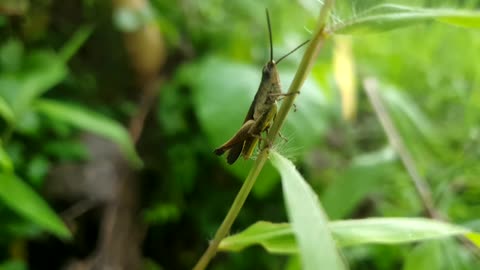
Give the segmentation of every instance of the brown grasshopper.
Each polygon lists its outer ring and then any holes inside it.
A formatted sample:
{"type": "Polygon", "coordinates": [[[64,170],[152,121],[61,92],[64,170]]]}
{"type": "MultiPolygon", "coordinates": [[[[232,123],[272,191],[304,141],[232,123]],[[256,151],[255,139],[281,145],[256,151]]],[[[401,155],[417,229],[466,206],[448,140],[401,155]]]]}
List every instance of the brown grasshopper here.
{"type": "Polygon", "coordinates": [[[268,130],[276,115],[277,111],[277,100],[281,97],[289,94],[282,93],[279,75],[276,66],[280,61],[307,43],[308,40],[277,60],[273,60],[272,34],[268,10],[266,10],[267,23],[269,32],[270,52],[270,59],[263,68],[262,73],[262,78],[257,92],[245,118],[242,126],[234,135],[234,136],[213,152],[221,156],[225,151],[229,150],[227,157],[227,162],[232,165],[242,153],[245,160],[250,158],[259,140],[262,139],[261,133],[268,130]]]}

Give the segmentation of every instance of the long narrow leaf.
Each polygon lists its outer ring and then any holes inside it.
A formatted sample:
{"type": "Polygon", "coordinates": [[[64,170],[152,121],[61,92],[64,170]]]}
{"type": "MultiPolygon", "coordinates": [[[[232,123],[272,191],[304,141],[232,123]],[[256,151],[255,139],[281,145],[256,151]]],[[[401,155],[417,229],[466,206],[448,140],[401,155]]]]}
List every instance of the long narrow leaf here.
{"type": "Polygon", "coordinates": [[[22,216],[33,222],[62,239],[69,239],[71,236],[69,231],[61,220],[42,198],[29,186],[23,181],[11,173],[2,172],[0,175],[0,200],[4,202],[7,206],[22,216]]]}
{"type": "Polygon", "coordinates": [[[421,240],[425,240],[456,235],[464,235],[471,231],[462,227],[434,220],[422,218],[366,218],[368,219],[336,221],[332,223],[332,229],[334,232],[336,240],[343,246],[348,246],[371,243],[395,244],[412,242],[421,240]]]}
{"type": "Polygon", "coordinates": [[[5,172],[9,172],[13,171],[13,163],[10,158],[8,154],[3,147],[2,141],[0,139],[0,169],[5,172]]]}
{"type": "Polygon", "coordinates": [[[259,221],[249,227],[240,233],[226,237],[221,242],[219,249],[225,251],[240,251],[252,245],[260,245],[271,253],[286,254],[298,253],[297,244],[290,224],[286,223],[272,223],[264,221],[259,221]]]}
{"type": "MultiPolygon", "coordinates": [[[[458,226],[442,222],[424,218],[366,218],[368,219],[349,220],[329,222],[329,226],[338,245],[342,247],[370,244],[396,244],[409,243],[459,235],[464,235],[477,245],[480,243],[480,234],[472,232],[465,228],[458,226]]],[[[297,246],[292,228],[289,223],[273,223],[261,221],[254,224],[242,232],[228,237],[221,242],[220,249],[224,251],[239,251],[253,245],[261,245],[268,251],[272,253],[287,254],[292,254],[297,253],[299,249],[297,246]]]]}
{"type": "Polygon", "coordinates": [[[132,163],[134,166],[138,167],[142,166],[142,162],[135,149],[132,141],[126,129],[118,123],[102,115],[85,109],[78,106],[73,105],[46,99],[42,99],[36,101],[36,107],[38,111],[52,118],[72,125],[79,128],[89,131],[107,138],[118,144],[121,150],[132,163]]]}
{"type": "Polygon", "coordinates": [[[328,219],[316,195],[290,161],[276,152],[272,152],[270,156],[272,163],[281,174],[283,191],[288,215],[290,220],[295,237],[298,243],[298,248],[304,269],[310,270],[321,269],[346,269],[344,263],[328,226],[328,219]]]}
{"type": "Polygon", "coordinates": [[[347,21],[338,23],[332,26],[329,31],[335,34],[357,34],[374,33],[396,29],[414,24],[432,21],[437,21],[463,27],[480,28],[480,12],[467,10],[443,9],[427,9],[410,7],[398,5],[380,5],[362,13],[347,21]]]}

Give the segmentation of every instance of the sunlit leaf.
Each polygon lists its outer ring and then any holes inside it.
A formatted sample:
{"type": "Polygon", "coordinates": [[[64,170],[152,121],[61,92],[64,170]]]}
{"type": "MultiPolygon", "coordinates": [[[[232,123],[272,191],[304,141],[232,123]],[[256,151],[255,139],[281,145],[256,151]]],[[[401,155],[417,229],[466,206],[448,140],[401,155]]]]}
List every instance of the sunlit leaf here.
{"type": "MultiPolygon", "coordinates": [[[[430,240],[460,235],[464,235],[474,242],[480,239],[479,233],[473,233],[462,227],[442,222],[424,218],[367,218],[365,219],[334,221],[328,224],[338,245],[342,247],[370,244],[399,244],[430,240]]],[[[239,251],[247,247],[254,245],[261,245],[268,251],[272,253],[291,254],[299,251],[291,225],[287,223],[273,223],[261,221],[254,224],[245,230],[237,234],[232,235],[222,240],[220,245],[220,249],[226,251],[239,251]]]]}
{"type": "Polygon", "coordinates": [[[132,163],[134,166],[138,167],[142,166],[142,162],[136,151],[128,132],[122,125],[98,113],[93,112],[81,107],[56,101],[44,99],[40,99],[35,103],[37,110],[53,119],[67,123],[77,127],[105,137],[118,144],[121,150],[132,163]]]}
{"type": "Polygon", "coordinates": [[[480,248],[480,234],[476,233],[470,233],[466,235],[467,238],[479,248],[480,248]]]}
{"type": "Polygon", "coordinates": [[[330,269],[334,270],[339,269],[347,269],[333,239],[328,223],[328,219],[315,193],[299,173],[291,162],[276,152],[272,152],[270,155],[271,162],[281,174],[282,182],[282,187],[287,211],[294,235],[297,240],[299,253],[302,261],[303,269],[330,269]]]}
{"type": "Polygon", "coordinates": [[[337,86],[340,93],[342,104],[342,115],[345,120],[354,120],[357,113],[357,86],[354,59],[352,51],[352,41],[346,37],[335,37],[334,63],[335,81],[336,79],[337,86]]]}
{"type": "Polygon", "coordinates": [[[465,234],[470,231],[462,227],[434,220],[422,218],[366,218],[368,219],[351,220],[347,220],[332,222],[332,230],[338,243],[343,246],[348,246],[371,243],[388,244],[394,244],[411,242],[465,234]]]}
{"type": "Polygon", "coordinates": [[[70,238],[71,236],[69,231],[61,220],[42,198],[29,186],[23,181],[11,173],[1,172],[0,175],[0,200],[4,202],[7,206],[19,214],[50,232],[61,238],[66,239],[70,238]]]}
{"type": "Polygon", "coordinates": [[[222,240],[219,249],[226,251],[239,251],[251,245],[257,244],[263,246],[268,252],[275,253],[285,254],[298,252],[298,250],[295,239],[290,224],[286,223],[272,223],[263,221],[259,221],[238,234],[229,236],[222,240]]]}
{"type": "MultiPolygon", "coordinates": [[[[89,36],[92,31],[91,27],[88,26],[80,28],[66,44],[59,54],[46,50],[41,50],[33,51],[23,57],[18,56],[16,61],[10,59],[10,62],[20,62],[9,66],[19,66],[13,72],[0,74],[0,114],[8,121],[12,120],[13,116],[20,117],[29,110],[32,102],[43,94],[62,81],[67,74],[67,68],[65,62],[76,52],[89,36]]],[[[12,55],[5,55],[3,61],[6,62],[12,55]]]]}
{"type": "Polygon", "coordinates": [[[30,109],[31,102],[49,90],[64,79],[67,73],[67,69],[65,65],[56,54],[46,51],[34,51],[25,58],[22,69],[14,73],[0,73],[0,94],[10,106],[16,117],[20,117],[24,113],[30,109]]]}
{"type": "Polygon", "coordinates": [[[330,28],[330,32],[337,34],[358,34],[373,33],[391,30],[415,24],[433,21],[437,21],[457,26],[477,28],[480,27],[480,12],[476,11],[448,9],[431,9],[417,8],[398,5],[386,4],[371,8],[371,9],[359,14],[353,18],[344,22],[337,23],[330,28]]]}

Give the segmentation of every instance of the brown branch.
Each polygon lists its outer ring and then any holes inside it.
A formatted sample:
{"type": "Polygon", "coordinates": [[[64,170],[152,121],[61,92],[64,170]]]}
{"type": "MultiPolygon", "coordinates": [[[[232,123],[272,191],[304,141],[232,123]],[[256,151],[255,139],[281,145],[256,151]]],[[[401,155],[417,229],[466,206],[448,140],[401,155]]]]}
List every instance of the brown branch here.
{"type": "Polygon", "coordinates": [[[140,137],[143,132],[144,124],[147,116],[150,111],[155,103],[156,98],[158,94],[158,90],[161,86],[163,82],[162,78],[158,79],[160,80],[152,81],[148,86],[147,84],[141,94],[140,100],[137,113],[130,119],[129,127],[128,127],[132,140],[136,145],[140,137]]]}
{"type": "MultiPolygon", "coordinates": [[[[434,206],[431,190],[428,184],[419,173],[415,165],[414,160],[404,143],[401,137],[395,127],[390,117],[388,112],[384,106],[379,93],[378,92],[378,82],[373,78],[368,78],[364,80],[363,86],[374,109],[376,114],[379,119],[391,145],[398,154],[409,174],[412,182],[422,202],[424,208],[427,212],[429,217],[437,220],[448,221],[448,217],[441,215],[434,206]]],[[[462,245],[472,252],[477,258],[480,258],[480,251],[469,239],[464,236],[458,238],[462,245]]]]}
{"type": "Polygon", "coordinates": [[[431,192],[427,182],[425,181],[416,168],[415,163],[410,153],[406,147],[393,122],[384,106],[378,91],[378,84],[376,80],[372,78],[368,78],[364,80],[364,88],[379,120],[387,136],[389,142],[398,154],[409,175],[417,193],[419,196],[425,209],[430,217],[437,219],[441,219],[439,214],[434,207],[431,192]]]}

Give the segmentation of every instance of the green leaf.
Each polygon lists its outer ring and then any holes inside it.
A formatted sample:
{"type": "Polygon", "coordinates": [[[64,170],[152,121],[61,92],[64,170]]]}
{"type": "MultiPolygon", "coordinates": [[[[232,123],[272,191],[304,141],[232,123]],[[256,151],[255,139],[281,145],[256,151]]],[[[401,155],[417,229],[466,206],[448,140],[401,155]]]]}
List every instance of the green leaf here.
{"type": "Polygon", "coordinates": [[[25,112],[29,110],[32,102],[34,100],[50,89],[64,79],[67,73],[67,69],[65,65],[56,54],[46,51],[35,51],[27,56],[24,61],[22,70],[14,73],[0,73],[0,94],[10,106],[17,117],[22,116],[25,112]]]}
{"type": "Polygon", "coordinates": [[[54,119],[68,123],[78,128],[92,132],[107,138],[118,144],[121,150],[132,163],[136,167],[142,167],[142,162],[136,151],[128,132],[122,125],[100,114],[85,109],[81,107],[56,101],[44,99],[36,101],[35,106],[38,111],[54,119]]]}
{"type": "Polygon", "coordinates": [[[329,184],[323,192],[320,197],[326,211],[331,219],[339,219],[347,216],[369,195],[375,192],[378,185],[382,183],[392,170],[393,165],[394,167],[395,154],[391,148],[387,147],[378,151],[364,154],[357,156],[348,167],[338,172],[336,179],[329,184]]]}
{"type": "Polygon", "coordinates": [[[86,41],[91,34],[93,30],[93,26],[83,26],[78,30],[76,31],[72,37],[64,46],[59,53],[61,59],[65,62],[67,62],[79,49],[86,41]]]}
{"type": "Polygon", "coordinates": [[[465,236],[474,244],[479,248],[480,248],[480,234],[476,233],[470,233],[465,236]]]}
{"type": "Polygon", "coordinates": [[[263,221],[259,221],[240,233],[226,237],[220,243],[219,249],[225,251],[239,251],[249,246],[256,244],[260,245],[271,253],[288,254],[293,253],[297,253],[298,251],[297,245],[290,224],[286,223],[272,223],[263,221]]]}
{"type": "Polygon", "coordinates": [[[365,219],[337,221],[332,223],[332,229],[339,244],[343,246],[350,246],[362,244],[370,244],[374,243],[383,244],[392,244],[407,243],[416,241],[425,240],[464,234],[469,233],[469,230],[462,227],[434,220],[422,218],[369,218],[365,219]]]}
{"type": "Polygon", "coordinates": [[[1,95],[0,97],[0,115],[6,122],[10,124],[10,123],[14,122],[15,118],[14,112],[13,111],[10,106],[1,95]]]}
{"type": "Polygon", "coordinates": [[[148,209],[144,210],[144,214],[143,214],[145,222],[150,225],[155,224],[163,224],[172,221],[177,221],[180,216],[181,211],[178,206],[174,204],[164,203],[160,203],[153,206],[148,209]]]}
{"type": "Polygon", "coordinates": [[[3,147],[2,142],[0,139],[0,168],[5,172],[12,172],[13,170],[13,164],[8,154],[3,147]]]}
{"type": "Polygon", "coordinates": [[[403,270],[423,270],[438,269],[442,269],[442,265],[444,265],[444,261],[442,259],[442,252],[440,243],[437,241],[430,241],[421,244],[415,247],[407,254],[403,268],[403,270]]]}
{"type": "Polygon", "coordinates": [[[23,181],[11,173],[2,172],[0,175],[0,199],[10,208],[19,214],[50,232],[63,239],[69,239],[71,236],[69,231],[61,220],[42,198],[29,186],[23,181]]]}
{"type": "MultiPolygon", "coordinates": [[[[480,234],[474,233],[463,227],[425,218],[367,218],[365,219],[347,220],[330,222],[328,225],[338,245],[342,247],[370,244],[394,244],[409,243],[437,239],[459,235],[464,235],[478,245],[478,239],[480,239],[480,234]]],[[[242,232],[230,236],[223,239],[220,245],[220,250],[227,251],[239,251],[247,247],[254,245],[261,245],[267,250],[272,253],[290,254],[299,252],[291,225],[286,223],[273,223],[261,221],[254,224],[242,232]]]]}
{"type": "Polygon", "coordinates": [[[408,26],[414,24],[432,21],[437,21],[453,25],[465,27],[480,28],[480,12],[476,11],[448,9],[427,9],[410,7],[390,4],[382,4],[374,7],[345,22],[341,22],[332,26],[329,31],[335,34],[361,34],[381,32],[408,26]]]}
{"type": "Polygon", "coordinates": [[[0,48],[0,67],[2,70],[2,72],[14,72],[21,68],[22,60],[24,53],[24,49],[23,45],[21,41],[17,39],[10,39],[3,44],[0,48]]]}
{"type": "Polygon", "coordinates": [[[328,219],[319,201],[317,196],[296,169],[294,165],[287,159],[275,152],[271,152],[270,157],[272,163],[281,174],[283,191],[288,215],[290,220],[295,237],[298,243],[298,249],[301,257],[303,268],[308,270],[321,269],[347,269],[333,239],[328,223],[328,219]]]}

